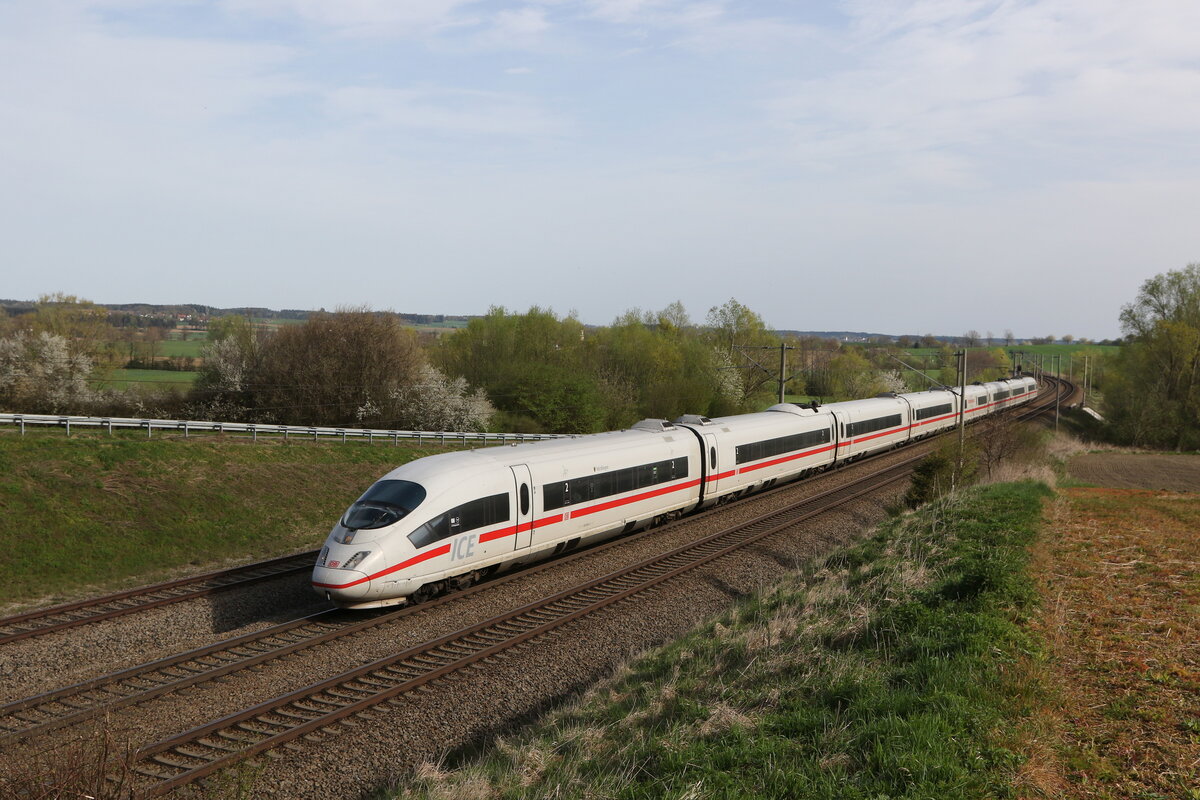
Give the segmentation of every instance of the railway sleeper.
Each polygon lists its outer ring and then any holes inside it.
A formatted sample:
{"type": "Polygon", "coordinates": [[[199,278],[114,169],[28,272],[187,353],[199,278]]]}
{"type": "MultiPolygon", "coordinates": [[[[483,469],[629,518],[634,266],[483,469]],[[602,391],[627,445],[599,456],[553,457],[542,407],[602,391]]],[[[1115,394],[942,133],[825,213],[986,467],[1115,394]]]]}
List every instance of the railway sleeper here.
{"type": "MultiPolygon", "coordinates": [[[[178,759],[171,758],[163,754],[156,754],[150,758],[155,763],[175,770],[186,771],[192,770],[197,764],[182,761],[178,759]]],[[[156,775],[150,775],[160,779],[174,777],[174,773],[166,776],[156,775]]]]}
{"type": "MultiPolygon", "coordinates": [[[[178,753],[188,757],[203,761],[212,761],[212,752],[200,752],[182,745],[177,747],[173,750],[178,753]]],[[[241,748],[221,747],[201,742],[204,746],[210,749],[218,749],[227,752],[238,752],[241,748]]]]}
{"type": "Polygon", "coordinates": [[[319,700],[314,698],[309,698],[305,700],[292,701],[291,706],[300,710],[310,712],[315,715],[314,718],[323,716],[331,711],[341,708],[341,704],[328,701],[319,700]],[[312,704],[320,704],[320,706],[315,706],[312,704]]]}
{"type": "Polygon", "coordinates": [[[289,728],[296,727],[296,723],[307,723],[315,717],[295,713],[285,708],[281,708],[268,712],[264,716],[270,716],[281,717],[289,722],[276,723],[282,726],[287,725],[289,728]]]}

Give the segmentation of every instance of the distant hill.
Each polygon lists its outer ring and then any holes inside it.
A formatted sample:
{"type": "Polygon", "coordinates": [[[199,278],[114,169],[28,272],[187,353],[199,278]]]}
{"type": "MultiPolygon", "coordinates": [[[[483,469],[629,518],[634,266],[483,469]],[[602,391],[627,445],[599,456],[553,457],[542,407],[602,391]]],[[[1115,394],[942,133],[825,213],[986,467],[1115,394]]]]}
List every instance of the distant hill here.
{"type": "MultiPolygon", "coordinates": [[[[892,340],[898,338],[898,335],[855,331],[801,331],[786,329],[779,329],[774,332],[781,336],[812,337],[845,341],[892,340]]],[[[920,338],[919,335],[913,338],[920,338]]],[[[943,337],[934,337],[940,339],[943,337]]]]}
{"type": "MultiPolygon", "coordinates": [[[[288,309],[277,310],[261,307],[245,307],[223,308],[201,304],[97,303],[112,312],[150,318],[188,318],[199,321],[217,317],[233,315],[265,320],[279,319],[306,320],[311,314],[322,312],[326,309],[312,310],[288,309]]],[[[465,315],[426,314],[383,311],[379,313],[393,313],[407,324],[418,326],[462,327],[474,317],[465,315]]],[[[0,308],[12,317],[36,311],[36,301],[0,299],[0,308]]]]}

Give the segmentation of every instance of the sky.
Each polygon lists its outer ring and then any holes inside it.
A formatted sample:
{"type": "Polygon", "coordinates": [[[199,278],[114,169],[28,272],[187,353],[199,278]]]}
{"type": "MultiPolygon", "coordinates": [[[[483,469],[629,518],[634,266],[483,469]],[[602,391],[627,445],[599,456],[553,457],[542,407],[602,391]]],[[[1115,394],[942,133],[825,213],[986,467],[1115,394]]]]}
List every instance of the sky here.
{"type": "Polygon", "coordinates": [[[0,298],[29,299],[58,290],[102,303],[149,302],[312,309],[360,306],[414,313],[483,314],[493,305],[521,312],[534,305],[603,325],[629,309],[657,310],[679,300],[696,322],[733,297],[778,329],[960,334],[966,331],[1103,338],[1119,336],[1118,314],[1147,278],[1200,260],[1200,4],[1193,0],[755,0],[206,0],[0,0],[0,298]]]}

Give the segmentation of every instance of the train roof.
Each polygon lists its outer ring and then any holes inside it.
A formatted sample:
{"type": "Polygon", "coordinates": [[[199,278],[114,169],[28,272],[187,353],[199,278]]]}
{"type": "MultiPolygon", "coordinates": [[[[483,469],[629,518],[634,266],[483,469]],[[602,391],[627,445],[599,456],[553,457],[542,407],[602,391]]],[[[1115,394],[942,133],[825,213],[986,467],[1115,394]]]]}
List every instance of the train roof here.
{"type": "Polygon", "coordinates": [[[402,465],[389,472],[379,480],[401,479],[421,483],[432,492],[438,491],[448,483],[458,484],[502,468],[523,464],[536,465],[548,462],[567,463],[576,453],[585,452],[596,455],[626,451],[644,446],[675,442],[690,446],[695,441],[691,432],[667,423],[656,428],[650,425],[623,430],[523,443],[494,446],[427,456],[402,465]]]}

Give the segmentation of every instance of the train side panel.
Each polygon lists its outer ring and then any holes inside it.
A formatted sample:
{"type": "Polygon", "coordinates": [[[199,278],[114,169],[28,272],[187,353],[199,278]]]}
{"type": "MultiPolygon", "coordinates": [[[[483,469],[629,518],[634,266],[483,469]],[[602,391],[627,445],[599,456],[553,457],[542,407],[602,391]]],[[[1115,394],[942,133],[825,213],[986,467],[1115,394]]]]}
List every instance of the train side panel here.
{"type": "MultiPolygon", "coordinates": [[[[752,492],[796,478],[833,464],[835,445],[833,414],[822,408],[815,410],[790,404],[779,404],[764,412],[720,418],[684,424],[716,447],[715,467],[706,475],[705,504],[709,505],[727,498],[752,492]]],[[[710,465],[714,463],[710,453],[710,465]]]]}
{"type": "Polygon", "coordinates": [[[908,441],[910,436],[911,415],[908,403],[900,397],[891,396],[827,404],[824,408],[829,409],[837,419],[839,442],[837,452],[837,460],[857,458],[878,451],[885,450],[908,441]]]}
{"type": "Polygon", "coordinates": [[[957,395],[947,390],[930,390],[921,392],[910,393],[899,395],[910,404],[912,416],[911,429],[913,438],[923,438],[955,426],[958,420],[958,408],[957,395]]]}

